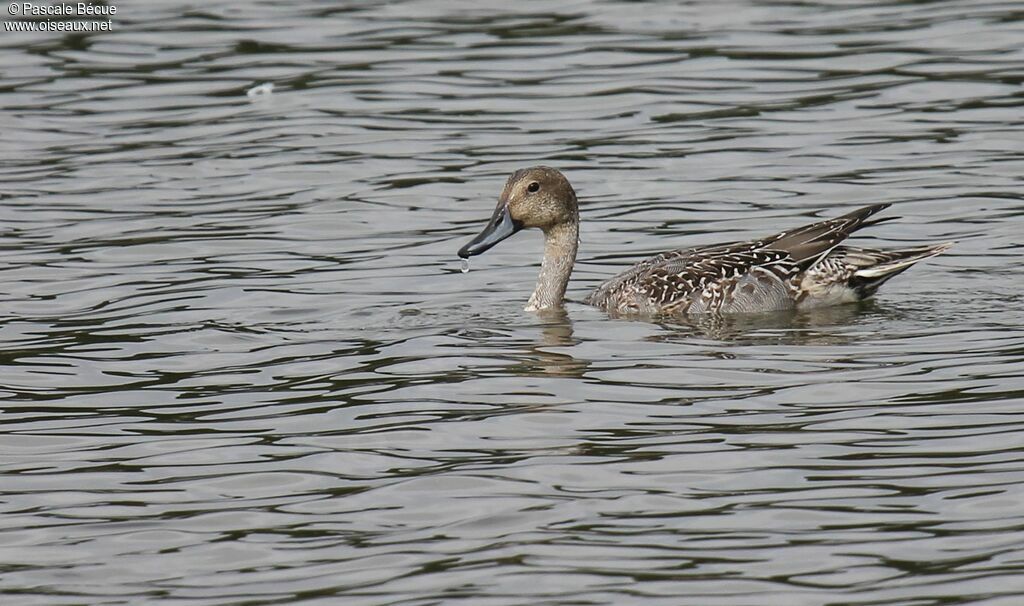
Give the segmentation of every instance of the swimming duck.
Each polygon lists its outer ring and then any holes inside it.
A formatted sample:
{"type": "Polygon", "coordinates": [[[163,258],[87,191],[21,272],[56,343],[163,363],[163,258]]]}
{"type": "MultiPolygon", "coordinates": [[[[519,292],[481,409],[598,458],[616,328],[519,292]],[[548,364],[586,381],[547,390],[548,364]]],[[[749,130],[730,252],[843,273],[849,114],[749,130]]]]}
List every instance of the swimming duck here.
{"type": "MultiPolygon", "coordinates": [[[[642,315],[673,314],[766,312],[817,307],[862,300],[874,294],[882,284],[919,261],[939,254],[951,247],[951,242],[909,248],[885,250],[847,247],[839,244],[856,230],[880,221],[867,222],[869,218],[890,205],[877,203],[836,218],[821,221],[756,240],[668,251],[640,262],[597,287],[584,302],[611,312],[642,315]]],[[[527,312],[560,308],[579,247],[579,213],[576,193],[564,175],[554,168],[539,166],[515,171],[506,182],[493,215],[483,231],[457,252],[464,259],[484,252],[524,228],[540,228],[545,236],[544,252],[537,284],[526,306],[527,312]]]]}

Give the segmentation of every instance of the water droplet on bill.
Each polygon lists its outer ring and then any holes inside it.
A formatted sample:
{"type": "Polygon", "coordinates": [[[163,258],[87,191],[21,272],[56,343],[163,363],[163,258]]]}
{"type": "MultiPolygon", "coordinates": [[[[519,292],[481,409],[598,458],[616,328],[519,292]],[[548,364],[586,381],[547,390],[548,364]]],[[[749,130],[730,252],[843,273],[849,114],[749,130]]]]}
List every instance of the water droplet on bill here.
{"type": "Polygon", "coordinates": [[[464,273],[468,273],[470,268],[469,264],[469,260],[465,258],[464,257],[461,261],[461,272],[464,273]]]}

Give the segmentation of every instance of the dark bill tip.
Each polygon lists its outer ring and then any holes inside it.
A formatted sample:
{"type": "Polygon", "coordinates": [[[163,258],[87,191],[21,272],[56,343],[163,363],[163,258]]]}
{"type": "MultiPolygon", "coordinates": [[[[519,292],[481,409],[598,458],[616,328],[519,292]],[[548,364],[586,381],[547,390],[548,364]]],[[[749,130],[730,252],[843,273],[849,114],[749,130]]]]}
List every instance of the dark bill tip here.
{"type": "Polygon", "coordinates": [[[501,206],[495,210],[494,214],[481,233],[475,237],[458,251],[458,256],[465,259],[485,252],[498,243],[516,233],[522,227],[511,216],[506,206],[501,206]]]}

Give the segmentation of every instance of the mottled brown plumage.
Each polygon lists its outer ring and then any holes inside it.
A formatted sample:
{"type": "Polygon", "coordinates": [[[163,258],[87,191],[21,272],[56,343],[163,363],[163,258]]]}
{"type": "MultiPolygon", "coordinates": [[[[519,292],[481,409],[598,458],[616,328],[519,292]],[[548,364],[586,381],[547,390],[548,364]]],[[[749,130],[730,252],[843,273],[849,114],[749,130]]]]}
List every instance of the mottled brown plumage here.
{"type": "MultiPolygon", "coordinates": [[[[859,300],[870,296],[886,281],[921,260],[944,252],[952,243],[897,250],[859,249],[838,245],[856,230],[870,224],[867,220],[890,204],[874,204],[843,215],[752,241],[669,251],[644,260],[604,283],[585,299],[586,303],[617,313],[640,314],[744,313],[815,307],[859,300]]],[[[560,306],[576,255],[578,240],[578,205],[574,189],[559,171],[544,166],[516,171],[509,179],[486,229],[458,252],[463,258],[480,253],[525,227],[538,227],[545,232],[545,252],[537,285],[526,310],[541,310],[560,306]]]]}

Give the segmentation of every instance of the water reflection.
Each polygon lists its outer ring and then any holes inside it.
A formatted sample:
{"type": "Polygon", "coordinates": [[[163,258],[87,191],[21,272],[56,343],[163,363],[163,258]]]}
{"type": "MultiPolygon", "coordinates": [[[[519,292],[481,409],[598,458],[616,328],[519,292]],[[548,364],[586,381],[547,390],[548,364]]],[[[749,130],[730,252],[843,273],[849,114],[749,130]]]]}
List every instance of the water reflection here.
{"type": "Polygon", "coordinates": [[[525,357],[520,360],[520,365],[512,373],[528,375],[540,374],[555,377],[582,378],[588,369],[588,361],[579,359],[568,353],[553,351],[554,348],[571,348],[579,343],[579,339],[574,338],[573,323],[568,312],[564,308],[555,310],[547,310],[538,314],[540,321],[540,337],[532,344],[527,346],[524,351],[525,357]]]}
{"type": "Polygon", "coordinates": [[[684,342],[695,337],[745,344],[763,342],[771,342],[789,345],[834,345],[847,344],[858,338],[847,330],[878,311],[874,299],[854,303],[804,310],[795,310],[761,314],[735,314],[731,315],[705,314],[682,317],[666,317],[658,323],[666,330],[650,338],[655,340],[684,342]]]}

